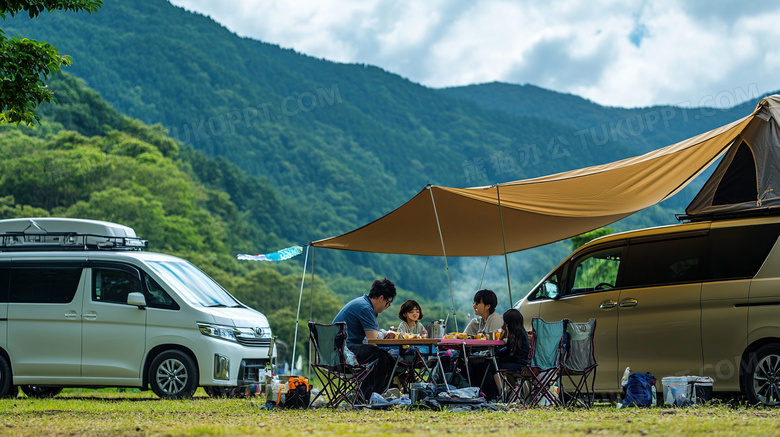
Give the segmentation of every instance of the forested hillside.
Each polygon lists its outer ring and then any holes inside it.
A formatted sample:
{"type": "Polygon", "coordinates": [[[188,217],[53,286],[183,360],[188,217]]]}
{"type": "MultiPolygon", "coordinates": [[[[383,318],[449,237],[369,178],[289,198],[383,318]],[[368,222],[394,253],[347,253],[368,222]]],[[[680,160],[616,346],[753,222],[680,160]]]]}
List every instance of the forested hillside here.
{"type": "MultiPolygon", "coordinates": [[[[396,208],[428,183],[461,187],[490,184],[549,174],[620,159],[664,146],[749,114],[754,101],[728,111],[686,111],[672,107],[630,109],[602,107],[586,100],[533,87],[496,84],[439,90],[428,88],[373,66],[330,62],[233,34],[209,18],[170,5],[166,0],[127,0],[107,3],[94,14],[45,14],[34,20],[19,16],[3,21],[4,32],[49,41],[74,62],[67,70],[100,94],[78,92],[76,100],[68,100],[72,85],[57,91],[64,108],[45,110],[45,123],[35,129],[10,133],[8,162],[20,175],[19,182],[6,177],[0,196],[15,195],[5,208],[13,212],[22,204],[54,214],[84,214],[95,210],[135,227],[163,250],[183,251],[226,270],[229,280],[254,281],[229,258],[237,252],[261,253],[346,232],[371,221],[396,208]],[[20,174],[30,161],[14,143],[21,142],[47,155],[33,155],[41,173],[36,176],[20,174]],[[163,198],[191,184],[199,186],[180,200],[163,198]],[[148,219],[132,214],[148,203],[153,212],[148,219]],[[144,186],[140,179],[154,180],[165,175],[158,185],[144,186]],[[177,169],[157,175],[154,167],[177,169]],[[112,155],[112,166],[96,150],[112,155]],[[43,189],[28,189],[39,180],[43,189]],[[60,168],[60,155],[69,165],[60,168]]],[[[479,285],[506,292],[504,262],[477,260],[451,260],[449,273],[441,258],[409,257],[320,250],[314,256],[315,271],[342,300],[365,291],[367,281],[383,275],[440,307],[449,302],[448,272],[460,298],[458,311],[468,311],[469,297],[479,285]]],[[[515,299],[565,255],[569,247],[564,243],[509,256],[515,299]]],[[[680,194],[669,203],[649,209],[616,225],[616,229],[671,223],[686,202],[680,194]]]]}
{"type": "MultiPolygon", "coordinates": [[[[113,221],[133,227],[139,236],[149,240],[150,250],[173,254],[190,260],[220,282],[240,300],[266,314],[276,335],[288,345],[292,342],[302,263],[264,264],[236,261],[235,253],[251,252],[256,242],[278,247],[289,243],[277,236],[283,229],[272,225],[290,212],[272,187],[256,178],[249,176],[223,159],[212,159],[168,137],[160,126],[150,126],[121,115],[92,91],[85,88],[73,76],[61,75],[50,81],[50,85],[57,93],[59,103],[40,107],[41,124],[33,128],[0,125],[0,218],[61,216],[113,221]],[[259,209],[263,214],[249,213],[259,209]]],[[[313,306],[314,320],[328,320],[341,307],[341,300],[315,275],[317,305],[313,306]]],[[[303,315],[303,330],[310,314],[308,305],[303,315]]]]}
{"type": "MultiPolygon", "coordinates": [[[[615,140],[594,148],[573,135],[571,129],[554,121],[487,109],[419,85],[376,67],[335,63],[306,56],[272,45],[239,37],[205,17],[182,10],[162,0],[133,0],[107,3],[96,14],[46,14],[32,21],[24,17],[5,20],[6,33],[47,40],[74,61],[67,71],[83,79],[121,112],[150,124],[160,123],[176,139],[209,156],[220,156],[254,176],[266,179],[290,205],[281,237],[301,243],[342,233],[375,219],[400,205],[428,183],[455,186],[483,185],[541,175],[628,156],[632,153],[615,140]]],[[[351,276],[379,274],[394,278],[403,286],[429,296],[447,285],[438,260],[327,252],[318,256],[319,266],[326,271],[351,276]]],[[[268,245],[256,251],[277,249],[268,245]]]]}
{"type": "Polygon", "coordinates": [[[701,102],[682,102],[676,106],[658,106],[639,108],[605,107],[575,95],[558,93],[531,85],[520,85],[495,82],[483,84],[440,89],[443,94],[472,101],[485,108],[496,109],[515,115],[533,115],[548,119],[554,119],[582,133],[595,136],[597,145],[610,137],[619,138],[622,144],[638,155],[688,138],[748,115],[755,107],[758,97],[755,90],[747,89],[724,90],[719,96],[702,96],[701,102]],[[701,105],[707,103],[711,105],[721,101],[726,104],[726,108],[701,105]]]}

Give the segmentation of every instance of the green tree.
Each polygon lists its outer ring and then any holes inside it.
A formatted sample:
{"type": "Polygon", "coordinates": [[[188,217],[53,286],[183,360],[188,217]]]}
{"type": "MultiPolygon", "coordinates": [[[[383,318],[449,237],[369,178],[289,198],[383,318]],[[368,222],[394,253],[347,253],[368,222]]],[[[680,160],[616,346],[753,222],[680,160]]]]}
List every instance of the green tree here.
{"type": "Polygon", "coordinates": [[[571,251],[573,251],[577,249],[592,240],[613,233],[613,229],[606,227],[608,228],[601,228],[570,238],[571,251]]]}
{"type": "MultiPolygon", "coordinates": [[[[52,101],[53,93],[49,90],[44,81],[50,75],[60,72],[62,66],[71,65],[70,57],[60,54],[55,47],[47,43],[20,37],[6,37],[4,31],[0,28],[0,71],[2,71],[2,82],[0,82],[0,101],[2,108],[0,115],[0,122],[33,124],[33,120],[39,121],[34,111],[39,103],[52,101]]],[[[91,14],[102,6],[102,0],[0,0],[0,17],[4,20],[9,13],[12,17],[23,10],[33,19],[45,10],[86,11],[91,14]]]]}

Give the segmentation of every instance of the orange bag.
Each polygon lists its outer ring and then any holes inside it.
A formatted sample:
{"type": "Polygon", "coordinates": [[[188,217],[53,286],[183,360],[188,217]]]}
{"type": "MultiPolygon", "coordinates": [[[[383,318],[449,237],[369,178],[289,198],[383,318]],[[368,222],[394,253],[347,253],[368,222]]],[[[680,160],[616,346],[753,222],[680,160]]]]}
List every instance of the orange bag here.
{"type": "Polygon", "coordinates": [[[285,408],[300,408],[305,409],[309,407],[310,399],[310,388],[308,378],[297,376],[290,376],[288,382],[288,391],[286,395],[286,399],[284,405],[285,408]]]}

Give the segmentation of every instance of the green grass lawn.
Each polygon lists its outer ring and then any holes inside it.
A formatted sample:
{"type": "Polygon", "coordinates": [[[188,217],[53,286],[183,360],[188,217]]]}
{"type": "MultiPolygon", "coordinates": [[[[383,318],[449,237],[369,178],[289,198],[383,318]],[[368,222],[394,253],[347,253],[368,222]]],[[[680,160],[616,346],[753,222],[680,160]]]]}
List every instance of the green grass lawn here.
{"type": "Polygon", "coordinates": [[[376,436],[395,435],[488,435],[495,436],[525,434],[544,435],[654,435],[687,434],[749,435],[759,436],[780,435],[780,410],[746,406],[737,402],[724,403],[716,401],[708,405],[683,408],[631,408],[619,409],[607,404],[598,405],[591,409],[510,408],[497,412],[454,412],[422,410],[409,411],[401,407],[384,411],[362,410],[264,410],[264,397],[240,399],[210,399],[200,389],[193,400],[159,400],[152,392],[68,389],[53,399],[31,399],[21,395],[17,398],[0,400],[0,436],[262,436],[266,437],[308,435],[317,436],[355,434],[376,436]]]}

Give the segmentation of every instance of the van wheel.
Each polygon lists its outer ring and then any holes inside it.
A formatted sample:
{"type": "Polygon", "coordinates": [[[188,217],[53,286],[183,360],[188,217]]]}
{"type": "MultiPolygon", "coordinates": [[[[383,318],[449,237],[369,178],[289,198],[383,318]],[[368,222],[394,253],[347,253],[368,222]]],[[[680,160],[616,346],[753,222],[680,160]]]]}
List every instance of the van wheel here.
{"type": "Polygon", "coordinates": [[[0,398],[11,397],[15,397],[18,393],[18,389],[12,385],[13,376],[12,375],[10,366],[7,359],[4,356],[0,355],[0,398]]]}
{"type": "Polygon", "coordinates": [[[22,392],[27,396],[33,398],[50,398],[55,396],[59,394],[63,389],[62,387],[49,387],[29,385],[22,385],[21,388],[22,392]]]}
{"type": "Polygon", "coordinates": [[[780,345],[774,344],[770,344],[762,347],[754,354],[750,354],[744,381],[745,392],[751,404],[762,404],[768,406],[777,406],[780,402],[780,345]]]}
{"type": "Polygon", "coordinates": [[[170,350],[157,355],[150,365],[149,376],[150,385],[154,393],[161,398],[172,399],[191,398],[195,392],[198,386],[198,382],[199,378],[196,364],[187,354],[177,350],[170,350]]]}

